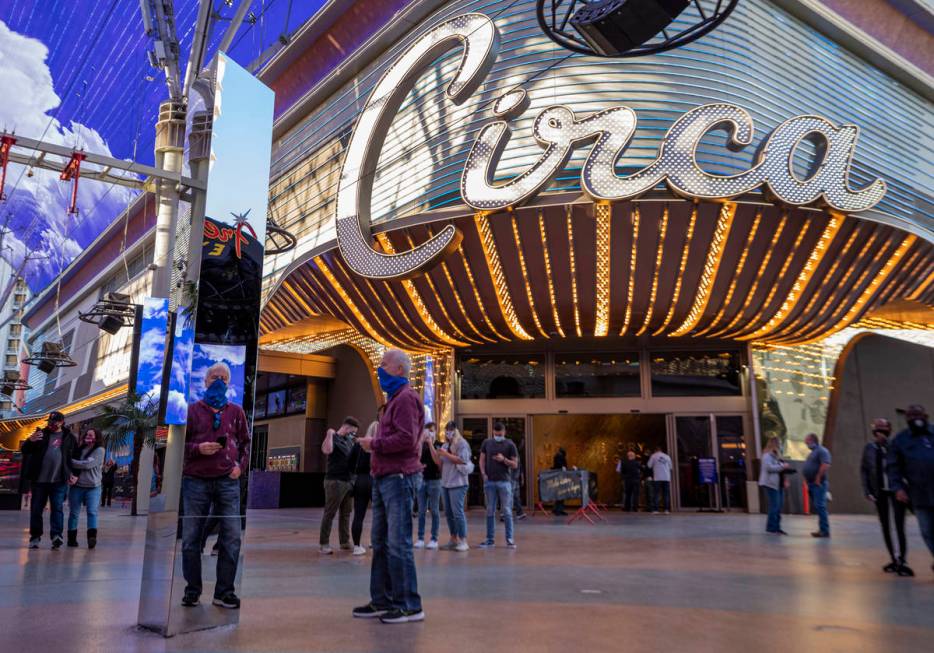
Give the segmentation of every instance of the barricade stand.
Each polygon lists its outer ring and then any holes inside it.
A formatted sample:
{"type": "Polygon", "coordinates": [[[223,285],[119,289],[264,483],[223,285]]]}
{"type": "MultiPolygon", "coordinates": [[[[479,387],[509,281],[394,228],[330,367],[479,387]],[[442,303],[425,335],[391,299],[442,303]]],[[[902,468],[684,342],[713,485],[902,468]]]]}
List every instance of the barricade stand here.
{"type": "Polygon", "coordinates": [[[540,511],[543,515],[547,516],[548,512],[545,508],[541,502],[537,502],[534,509],[530,515],[530,517],[534,517],[540,511]]]}

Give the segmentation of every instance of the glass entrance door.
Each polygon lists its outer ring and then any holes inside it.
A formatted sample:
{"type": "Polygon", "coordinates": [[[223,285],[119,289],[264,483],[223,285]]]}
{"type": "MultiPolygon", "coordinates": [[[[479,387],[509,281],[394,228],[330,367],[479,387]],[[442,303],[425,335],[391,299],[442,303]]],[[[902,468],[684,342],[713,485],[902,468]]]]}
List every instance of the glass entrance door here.
{"type": "Polygon", "coordinates": [[[716,501],[708,486],[700,485],[699,467],[698,463],[701,458],[712,458],[711,415],[696,415],[683,416],[679,415],[674,417],[674,430],[679,506],[683,508],[716,508],[716,501]]]}
{"type": "Polygon", "coordinates": [[[526,504],[526,472],[528,468],[526,458],[526,425],[527,421],[525,416],[510,416],[506,417],[492,416],[461,417],[461,432],[470,445],[475,469],[469,480],[468,499],[468,505],[482,505],[484,501],[483,496],[482,478],[479,466],[479,459],[482,442],[492,435],[493,423],[502,422],[506,428],[506,436],[515,443],[519,455],[521,468],[523,472],[520,488],[520,499],[526,504]]]}
{"type": "Polygon", "coordinates": [[[719,477],[721,497],[721,507],[725,509],[737,508],[746,509],[746,482],[747,478],[746,455],[746,449],[743,424],[743,417],[739,415],[715,415],[717,457],[719,464],[719,477]]]}

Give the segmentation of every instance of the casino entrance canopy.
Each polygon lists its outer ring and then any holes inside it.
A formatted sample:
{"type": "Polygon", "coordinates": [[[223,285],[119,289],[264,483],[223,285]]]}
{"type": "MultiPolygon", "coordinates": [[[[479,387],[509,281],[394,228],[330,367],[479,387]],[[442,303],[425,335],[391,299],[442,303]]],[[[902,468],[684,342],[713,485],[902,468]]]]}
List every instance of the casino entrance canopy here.
{"type": "MultiPolygon", "coordinates": [[[[604,60],[556,52],[535,22],[534,2],[450,1],[409,4],[408,21],[394,22],[353,54],[353,66],[342,67],[279,114],[274,151],[270,214],[300,236],[293,257],[272,262],[261,320],[264,344],[289,349],[289,343],[351,331],[382,344],[423,352],[513,341],[621,335],[726,339],[774,344],[804,343],[827,337],[892,302],[911,302],[926,311],[934,304],[934,221],[930,209],[934,179],[916,136],[931,127],[930,87],[902,86],[870,63],[839,47],[814,51],[823,36],[771,3],[741,3],[721,31],[686,48],[636,61],[604,60]]],[[[309,61],[319,46],[313,43],[300,57],[309,61]]]]}
{"type": "MultiPolygon", "coordinates": [[[[540,196],[535,205],[501,213],[457,215],[454,209],[405,221],[405,225],[375,235],[381,251],[407,250],[437,233],[445,224],[454,224],[464,236],[456,250],[422,276],[407,280],[370,280],[352,273],[337,248],[329,248],[294,266],[271,297],[261,319],[266,341],[280,340],[274,332],[295,323],[309,324],[309,336],[317,319],[330,315],[377,341],[414,351],[553,337],[624,335],[701,336],[790,344],[818,339],[853,323],[872,310],[899,298],[934,305],[931,244],[917,236],[874,222],[814,210],[761,203],[721,203],[658,199],[601,204],[558,193],[540,196]]],[[[334,330],[337,324],[318,320],[324,330],[334,330]]]]}

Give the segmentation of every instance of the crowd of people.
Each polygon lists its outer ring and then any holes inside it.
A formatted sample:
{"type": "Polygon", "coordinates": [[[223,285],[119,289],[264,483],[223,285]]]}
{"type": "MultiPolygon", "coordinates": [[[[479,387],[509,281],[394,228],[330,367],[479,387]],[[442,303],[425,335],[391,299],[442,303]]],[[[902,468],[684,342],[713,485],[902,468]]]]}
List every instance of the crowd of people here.
{"type": "MultiPolygon", "coordinates": [[[[930,552],[934,557],[934,431],[924,406],[913,405],[904,410],[908,427],[892,437],[892,424],[885,418],[872,419],[869,426],[873,438],[863,448],[859,473],[865,498],[875,506],[889,560],[883,567],[884,572],[910,577],[915,573],[907,563],[906,515],[910,509],[916,516],[921,535],[930,552]],[[891,536],[894,523],[895,539],[891,536]]],[[[816,538],[829,538],[831,531],[828,511],[829,477],[832,460],[830,451],[822,445],[817,435],[811,432],[804,440],[810,452],[800,469],[807,487],[810,511],[818,516],[818,529],[810,534],[816,538]]],[[[765,491],[768,504],[766,532],[778,535],[788,535],[781,527],[781,515],[785,500],[785,492],[790,486],[790,477],[798,472],[783,456],[779,438],[770,438],[763,453],[759,482],[765,491]]]]}
{"type": "MultiPolygon", "coordinates": [[[[399,349],[386,350],[376,374],[387,400],[361,438],[359,420],[348,416],[337,429],[328,429],[321,448],[326,457],[325,508],[319,535],[320,554],[332,556],[331,533],[334,518],[338,519],[338,547],[360,557],[368,553],[362,539],[365,516],[371,510],[370,546],[372,551],[369,602],[351,611],[355,618],[374,618],[389,624],[424,620],[413,549],[469,550],[465,505],[469,477],[474,471],[470,447],[452,420],[445,425],[443,443],[433,422],[426,422],[423,404],[409,383],[411,358],[399,349]],[[447,544],[439,544],[442,504],[449,536],[447,544]]],[[[213,603],[223,608],[240,608],[234,588],[240,549],[243,513],[241,475],[249,463],[250,435],[244,410],[226,400],[230,371],[220,363],[207,371],[205,398],[189,405],[182,482],[182,566],[186,584],[182,605],[197,606],[202,591],[201,564],[207,521],[217,528],[217,572],[213,603]]],[[[93,549],[98,539],[98,507],[110,504],[114,462],[106,459],[101,432],[91,427],[79,436],[66,427],[63,414],[52,412],[46,427],[36,430],[23,445],[23,478],[32,485],[29,548],[38,548],[42,536],[44,507],[50,504],[50,533],[53,550],[65,545],[63,502],[69,501],[67,546],[76,547],[82,505],[87,513],[87,547],[93,549]]],[[[865,497],[876,506],[890,560],[882,569],[903,576],[915,575],[907,563],[905,520],[909,509],[916,515],[924,541],[934,556],[934,432],[923,407],[915,405],[906,410],[908,427],[893,437],[891,423],[879,417],[869,424],[873,438],[864,448],[860,472],[865,497]]],[[[480,447],[479,464],[486,506],[486,532],[480,548],[495,547],[497,508],[504,523],[505,546],[516,549],[514,506],[517,519],[524,517],[518,495],[521,479],[520,454],[502,422],[494,422],[492,435],[480,447]]],[[[633,450],[617,461],[624,511],[639,510],[642,481],[647,481],[649,512],[671,512],[672,460],[659,445],[644,464],[633,450]]],[[[780,525],[786,490],[797,471],[783,456],[780,440],[772,437],[763,452],[759,482],[767,498],[766,533],[787,535],[780,525]]],[[[804,439],[810,451],[800,470],[807,487],[811,510],[819,518],[815,538],[831,537],[827,506],[832,455],[813,433],[804,439]]],[[[558,447],[552,469],[568,469],[567,453],[558,447]]],[[[566,514],[560,501],[554,505],[555,514],[566,514]]]]}

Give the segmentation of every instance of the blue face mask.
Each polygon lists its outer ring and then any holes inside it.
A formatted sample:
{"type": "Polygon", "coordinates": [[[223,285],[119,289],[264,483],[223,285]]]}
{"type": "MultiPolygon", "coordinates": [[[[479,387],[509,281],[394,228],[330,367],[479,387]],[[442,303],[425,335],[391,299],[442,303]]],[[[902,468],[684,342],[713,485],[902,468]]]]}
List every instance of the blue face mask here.
{"type": "Polygon", "coordinates": [[[376,369],[379,382],[381,388],[387,395],[392,396],[399,390],[409,382],[407,378],[390,374],[381,367],[376,369]]]}
{"type": "Polygon", "coordinates": [[[813,442],[807,442],[806,445],[807,446],[809,450],[814,450],[817,446],[817,444],[813,442]]]}
{"type": "Polygon", "coordinates": [[[227,405],[227,384],[221,379],[215,379],[208,388],[204,397],[204,401],[210,406],[215,409],[221,409],[227,405]]]}
{"type": "Polygon", "coordinates": [[[502,442],[504,439],[505,441],[505,436],[499,435],[494,435],[493,437],[496,442],[502,442]]]}

